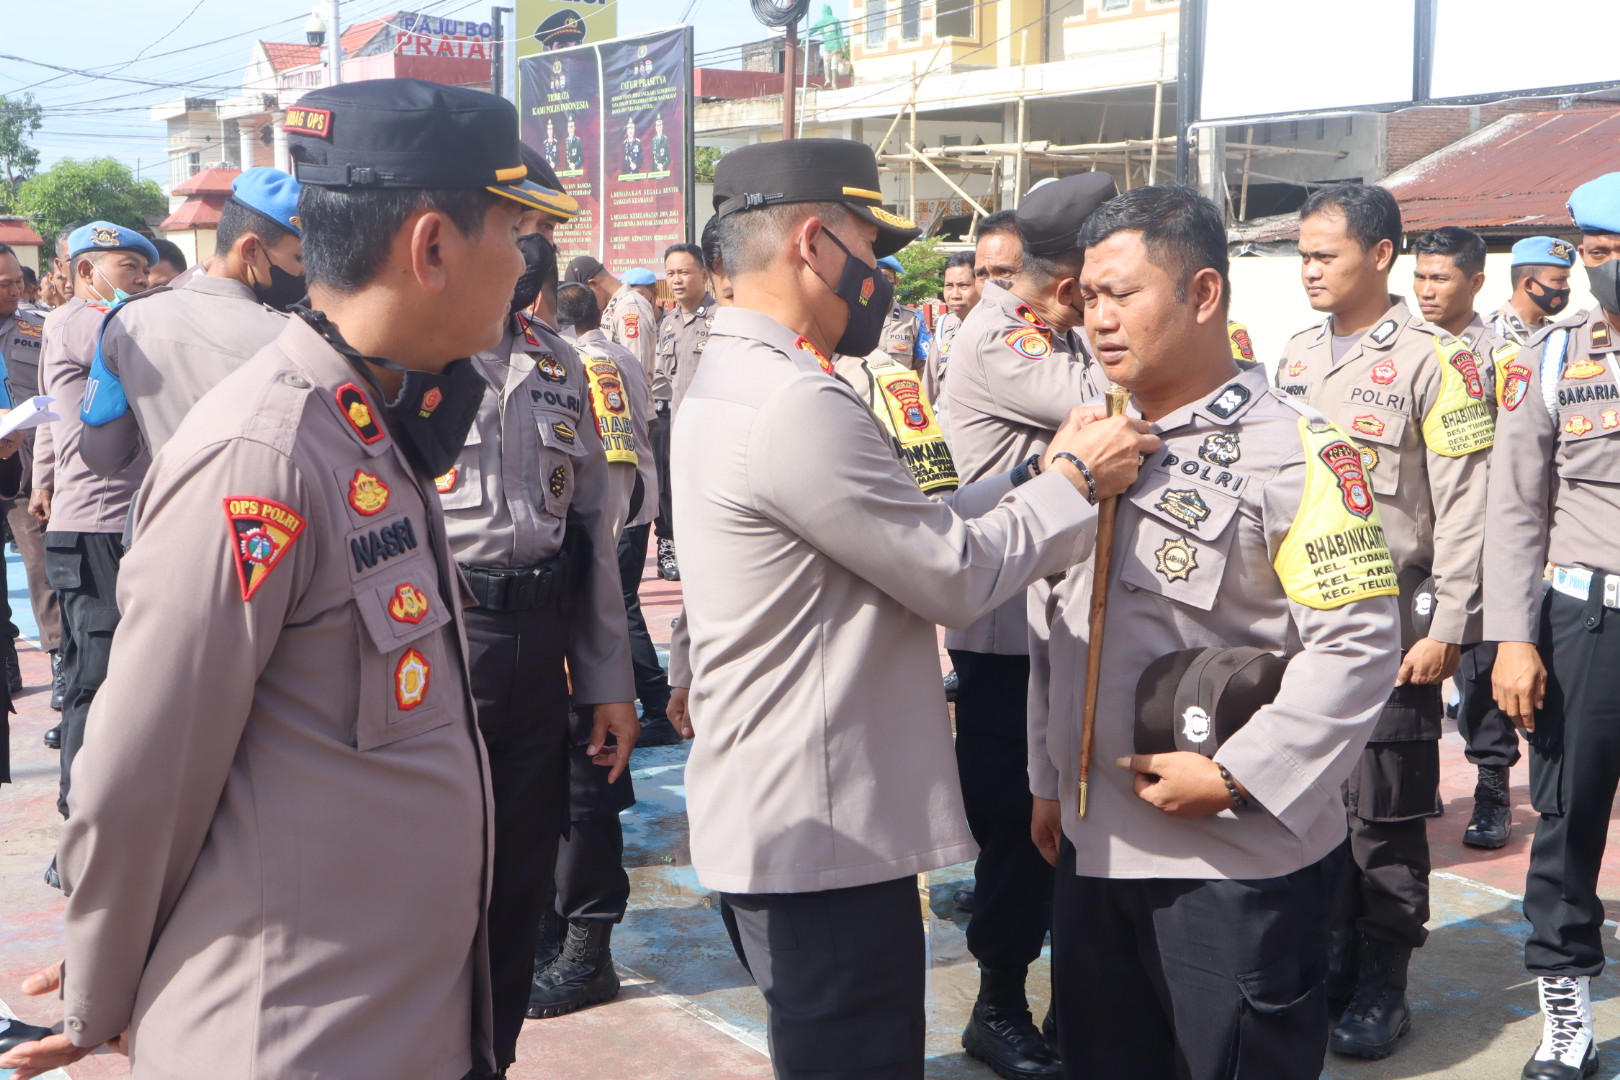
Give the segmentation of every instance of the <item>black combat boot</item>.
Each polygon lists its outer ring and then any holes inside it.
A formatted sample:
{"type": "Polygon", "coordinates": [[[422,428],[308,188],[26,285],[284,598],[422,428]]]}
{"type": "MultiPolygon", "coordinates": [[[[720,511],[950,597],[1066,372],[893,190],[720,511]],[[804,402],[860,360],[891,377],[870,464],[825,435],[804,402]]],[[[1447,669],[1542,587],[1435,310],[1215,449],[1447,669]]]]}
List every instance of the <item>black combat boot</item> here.
{"type": "Polygon", "coordinates": [[[1063,1070],[1060,1058],[1035,1026],[1025,996],[1025,971],[1005,972],[993,971],[980,964],[980,990],[962,1037],[962,1044],[967,1055],[983,1062],[997,1074],[1009,1080],[1062,1080],[1063,1070]]]}
{"type": "Polygon", "coordinates": [[[561,950],[567,922],[548,905],[542,912],[537,929],[532,985],[539,985],[540,977],[543,972],[558,956],[561,950]]]}
{"type": "Polygon", "coordinates": [[[52,692],[50,702],[50,709],[60,712],[64,709],[66,684],[61,654],[59,650],[51,650],[52,692]]]}
{"type": "Polygon", "coordinates": [[[1474,848],[1495,849],[1503,847],[1510,837],[1512,828],[1509,789],[1509,769],[1505,767],[1479,766],[1474,798],[1474,809],[1463,838],[1463,844],[1474,848]]]}
{"type": "Polygon", "coordinates": [[[1357,971],[1357,935],[1353,926],[1348,924],[1338,924],[1330,932],[1328,966],[1325,987],[1330,1016],[1337,1017],[1343,1013],[1355,991],[1357,971]]]}
{"type": "Polygon", "coordinates": [[[1369,1059],[1383,1059],[1394,1051],[1397,1041],[1410,1030],[1410,1015],[1405,994],[1411,949],[1362,934],[1357,943],[1358,968],[1355,991],[1332,1033],[1330,1044],[1336,1054],[1369,1059]]]}
{"type": "Polygon", "coordinates": [[[1599,1066],[1595,1038],[1588,976],[1543,976],[1538,978],[1538,990],[1544,1021],[1543,1036],[1537,1049],[1522,1070],[1522,1080],[1576,1080],[1593,1075],[1599,1066]]]}
{"type": "Polygon", "coordinates": [[[567,920],[561,951],[548,967],[535,978],[526,1015],[530,1018],[548,1018],[564,1015],[590,1005],[611,1001],[619,994],[620,982],[612,960],[610,941],[613,924],[604,919],[567,920]]]}

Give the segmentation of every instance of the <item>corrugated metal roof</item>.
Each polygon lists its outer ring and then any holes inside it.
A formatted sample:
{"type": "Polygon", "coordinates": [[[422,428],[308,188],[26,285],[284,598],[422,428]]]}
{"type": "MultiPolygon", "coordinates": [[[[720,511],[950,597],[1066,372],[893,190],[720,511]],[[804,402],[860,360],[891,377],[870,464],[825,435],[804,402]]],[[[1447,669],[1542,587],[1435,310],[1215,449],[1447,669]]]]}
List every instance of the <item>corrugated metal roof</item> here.
{"type": "MultiPolygon", "coordinates": [[[[1488,231],[1557,232],[1574,228],[1565,206],[1570,192],[1583,182],[1620,169],[1620,108],[1596,107],[1509,115],[1383,179],[1382,184],[1394,194],[1401,207],[1404,230],[1411,234],[1450,224],[1488,231]]],[[[1299,233],[1293,215],[1233,228],[1232,239],[1260,242],[1291,239],[1299,233]]]]}

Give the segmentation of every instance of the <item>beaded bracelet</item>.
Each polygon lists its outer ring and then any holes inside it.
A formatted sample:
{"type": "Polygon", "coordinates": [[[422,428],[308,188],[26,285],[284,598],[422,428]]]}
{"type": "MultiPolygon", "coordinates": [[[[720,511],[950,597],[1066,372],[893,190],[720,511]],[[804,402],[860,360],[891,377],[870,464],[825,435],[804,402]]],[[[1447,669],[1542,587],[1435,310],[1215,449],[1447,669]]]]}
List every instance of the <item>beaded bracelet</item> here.
{"type": "Polygon", "coordinates": [[[1248,800],[1241,795],[1231,775],[1225,766],[1217,763],[1219,773],[1230,795],[1235,810],[1242,810],[1247,808],[1249,804],[1248,800]]]}
{"type": "Polygon", "coordinates": [[[1065,451],[1060,451],[1053,455],[1054,459],[1066,459],[1076,466],[1082,475],[1089,489],[1086,498],[1091,505],[1095,506],[1098,502],[1096,482],[1090,470],[1081,459],[1072,453],[1065,451]]]}

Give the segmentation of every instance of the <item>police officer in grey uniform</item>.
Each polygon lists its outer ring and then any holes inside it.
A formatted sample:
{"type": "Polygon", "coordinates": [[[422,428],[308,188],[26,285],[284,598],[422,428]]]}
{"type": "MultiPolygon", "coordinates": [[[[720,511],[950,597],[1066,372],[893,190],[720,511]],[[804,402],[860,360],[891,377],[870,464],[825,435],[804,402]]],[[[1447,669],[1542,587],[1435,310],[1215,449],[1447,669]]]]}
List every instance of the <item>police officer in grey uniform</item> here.
{"type": "Polygon", "coordinates": [[[664,402],[673,416],[697,372],[718,307],[716,299],[710,291],[702,248],[691,244],[675,244],[666,249],[664,257],[666,276],[675,305],[660,322],[652,390],[654,402],[664,402]]]}
{"type": "Polygon", "coordinates": [[[1525,731],[1529,746],[1531,802],[1538,815],[1523,904],[1531,929],[1523,960],[1537,981],[1543,1020],[1542,1039],[1522,1072],[1526,1080],[1575,1080],[1599,1069],[1590,981],[1604,970],[1604,907],[1597,886],[1620,769],[1620,723],[1615,712],[1620,690],[1620,567],[1614,536],[1620,513],[1620,393],[1614,380],[1620,368],[1620,173],[1609,173],[1576,188],[1569,200],[1569,213],[1583,234],[1578,250],[1596,306],[1545,329],[1503,362],[1497,435],[1489,476],[1490,525],[1485,550],[1485,635],[1499,643],[1493,678],[1498,705],[1525,731]],[[1544,566],[1551,561],[1550,589],[1544,586],[1544,566]]]}
{"type": "Polygon", "coordinates": [[[765,995],[775,1075],[786,1078],[838,1075],[915,1080],[923,1075],[925,961],[914,874],[971,857],[938,675],[935,623],[961,625],[1021,593],[1028,582],[1072,565],[1089,544],[1095,518],[1090,499],[1110,495],[1134,477],[1140,454],[1157,446],[1126,418],[1064,425],[1046,456],[936,499],[921,493],[887,433],[855,392],[833,373],[832,355],[865,356],[876,346],[890,293],[874,262],[917,236],[916,227],[879,206],[877,162],[867,145],[844,140],[805,139],[745,146],[720,159],[714,188],[721,247],[736,301],[717,315],[710,346],[675,427],[673,465],[685,560],[686,641],[672,649],[672,683],[690,688],[690,717],[696,736],[687,771],[693,862],[702,884],[721,893],[734,947],[765,995]]]}
{"type": "Polygon", "coordinates": [[[1515,242],[1511,253],[1510,274],[1513,291],[1510,297],[1491,317],[1490,324],[1500,338],[1525,345],[1534,333],[1565,315],[1571,297],[1570,274],[1575,254],[1575,244],[1552,236],[1534,236],[1515,242]]]}
{"type": "MultiPolygon", "coordinates": [[[[956,756],[969,823],[980,849],[967,945],[980,964],[980,991],[963,1041],[970,1053],[1000,1067],[1037,1076],[1059,1075],[1062,1068],[1032,1023],[1024,995],[1026,968],[1039,957],[1050,921],[1051,869],[1029,837],[1030,794],[1018,781],[1027,767],[1026,705],[1030,692],[1030,604],[1044,603],[1044,588],[1036,599],[1018,595],[965,629],[947,629],[945,642],[958,675],[956,756]]],[[[1116,193],[1109,175],[1093,172],[1066,178],[1032,193],[1020,206],[1015,220],[1024,248],[1021,272],[1011,289],[986,281],[981,299],[954,337],[952,371],[944,392],[951,450],[964,484],[999,474],[1044,451],[1070,408],[1095,398],[1105,388],[1082,334],[1078,277],[1083,258],[1079,235],[1087,216],[1116,193]]]]}

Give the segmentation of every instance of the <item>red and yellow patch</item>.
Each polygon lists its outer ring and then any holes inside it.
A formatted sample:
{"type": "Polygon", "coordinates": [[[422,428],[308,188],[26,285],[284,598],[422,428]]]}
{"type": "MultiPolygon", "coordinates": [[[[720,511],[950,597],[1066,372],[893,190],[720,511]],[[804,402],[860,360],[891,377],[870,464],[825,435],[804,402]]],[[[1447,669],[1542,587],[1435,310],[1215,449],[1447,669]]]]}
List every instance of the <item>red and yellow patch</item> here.
{"type": "Polygon", "coordinates": [[[346,420],[363,443],[372,444],[382,439],[385,433],[377,422],[364,392],[355,383],[346,383],[335,390],[335,399],[346,420]]]}
{"type": "Polygon", "coordinates": [[[16,327],[19,334],[24,337],[36,339],[42,338],[42,324],[37,324],[26,319],[18,318],[16,322],[16,327]]]}
{"type": "Polygon", "coordinates": [[[1371,374],[1372,381],[1381,385],[1389,385],[1398,377],[1398,371],[1392,361],[1386,357],[1373,367],[1371,374]]]}
{"type": "Polygon", "coordinates": [[[1296,378],[1301,375],[1306,371],[1308,364],[1303,360],[1296,360],[1288,365],[1286,369],[1287,375],[1292,378],[1296,378]]]}
{"type": "Polygon", "coordinates": [[[1600,418],[1602,427],[1606,430],[1612,430],[1620,426],[1620,410],[1608,409],[1602,412],[1600,418]]]}
{"type": "Polygon", "coordinates": [[[1024,304],[1019,304],[1015,309],[1015,314],[1033,327],[1044,330],[1049,328],[1048,324],[1036,313],[1031,308],[1024,304]]]}
{"type": "Polygon", "coordinates": [[[1368,519],[1373,512],[1374,504],[1366,479],[1361,452],[1347,441],[1335,440],[1318,451],[1322,461],[1332,469],[1340,487],[1343,504],[1349,512],[1364,520],[1368,519]]]}
{"type": "Polygon", "coordinates": [[[1483,400],[1485,396],[1484,384],[1478,368],[1478,360],[1474,353],[1467,349],[1461,349],[1450,356],[1449,362],[1463,377],[1467,393],[1475,399],[1483,400]]]}
{"type": "Polygon", "coordinates": [[[420,405],[419,414],[422,419],[428,419],[442,402],[443,398],[443,391],[437,387],[432,387],[424,394],[420,405]]]}
{"type": "Polygon", "coordinates": [[[639,314],[632,313],[622,316],[622,322],[624,333],[627,338],[634,339],[639,337],[639,314]]]}
{"type": "Polygon", "coordinates": [[[436,478],[434,482],[436,491],[442,494],[451,492],[455,489],[459,476],[459,466],[454,466],[447,472],[436,478]]]}
{"type": "Polygon", "coordinates": [[[525,343],[531,346],[540,347],[542,343],[534,330],[531,320],[520,313],[517,317],[520,330],[525,343]]]}
{"type": "Polygon", "coordinates": [[[313,136],[325,139],[331,139],[332,113],[328,110],[300,106],[286,109],[283,127],[286,132],[313,136]]]}
{"type": "Polygon", "coordinates": [[[1229,339],[1234,359],[1252,362],[1256,359],[1249,333],[1244,325],[1235,321],[1229,323],[1229,339]]]}
{"type": "Polygon", "coordinates": [[[398,586],[387,607],[390,616],[397,621],[412,624],[419,624],[429,612],[430,608],[427,596],[413,584],[405,583],[398,586]]]}
{"type": "Polygon", "coordinates": [[[811,354],[817,361],[823,372],[830,375],[834,373],[834,365],[818,348],[805,337],[799,336],[794,343],[796,349],[811,354]]]}
{"type": "Polygon", "coordinates": [[[1566,367],[1564,374],[1566,378],[1574,380],[1584,380],[1593,378],[1604,374],[1606,370],[1603,364],[1586,357],[1566,367]]]}
{"type": "Polygon", "coordinates": [[[1052,352],[1051,344],[1040,330],[1031,327],[1012,331],[1005,336],[1004,341],[1014,351],[1027,358],[1039,360],[1048,358],[1052,352]]]}
{"type": "Polygon", "coordinates": [[[397,705],[403,710],[410,710],[420,705],[425,698],[431,680],[431,668],[425,657],[412,647],[401,658],[396,666],[395,677],[395,692],[397,705]]]}
{"type": "Polygon", "coordinates": [[[1567,433],[1578,437],[1592,431],[1595,425],[1584,415],[1577,414],[1565,422],[1563,430],[1567,433]]]}
{"type": "Polygon", "coordinates": [[[1503,371],[1503,379],[1501,399],[1502,406],[1509,411],[1515,410],[1522,401],[1533,373],[1526,365],[1515,362],[1507,364],[1503,371]]]}
{"type": "Polygon", "coordinates": [[[270,574],[305,528],[305,520],[282,503],[258,497],[230,496],[223,501],[228,520],[228,538],[244,601],[249,600],[270,574]]]}
{"type": "Polygon", "coordinates": [[[1371,415],[1363,415],[1355,418],[1352,423],[1352,427],[1356,432],[1373,436],[1382,436],[1387,426],[1384,422],[1371,415]]]}
{"type": "Polygon", "coordinates": [[[356,511],[365,516],[372,516],[382,511],[388,504],[391,490],[377,476],[358,468],[349,484],[349,502],[356,511]]]}

